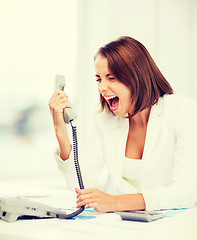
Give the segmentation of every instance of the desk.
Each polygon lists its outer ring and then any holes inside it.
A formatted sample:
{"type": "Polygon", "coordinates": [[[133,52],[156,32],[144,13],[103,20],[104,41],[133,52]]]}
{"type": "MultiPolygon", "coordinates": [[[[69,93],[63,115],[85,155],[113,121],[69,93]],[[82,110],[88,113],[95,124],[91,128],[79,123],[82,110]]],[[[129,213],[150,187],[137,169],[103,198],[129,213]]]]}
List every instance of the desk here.
{"type": "MultiPolygon", "coordinates": [[[[105,239],[132,239],[136,238],[138,240],[144,239],[149,240],[169,240],[173,239],[186,240],[197,240],[197,206],[191,209],[185,210],[172,217],[169,217],[149,223],[126,221],[122,221],[120,217],[114,213],[105,213],[107,214],[97,213],[85,212],[81,215],[86,217],[82,218],[83,217],[78,217],[74,220],[47,219],[31,220],[21,220],[12,223],[8,223],[0,220],[0,240],[58,240],[73,239],[71,240],[88,239],[98,240],[105,239]],[[86,216],[94,216],[93,219],[86,216]]],[[[23,194],[31,193],[31,197],[43,203],[56,207],[68,208],[75,205],[75,200],[73,195],[68,190],[46,189],[37,189],[32,190],[28,189],[26,193],[23,188],[23,194]]]]}

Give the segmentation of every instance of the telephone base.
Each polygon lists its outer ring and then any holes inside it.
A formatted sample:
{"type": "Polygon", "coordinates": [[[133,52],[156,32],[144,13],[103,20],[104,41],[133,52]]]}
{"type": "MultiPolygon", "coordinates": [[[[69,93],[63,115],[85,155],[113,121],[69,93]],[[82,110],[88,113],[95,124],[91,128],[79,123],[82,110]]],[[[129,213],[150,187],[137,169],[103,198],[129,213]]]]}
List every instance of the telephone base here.
{"type": "Polygon", "coordinates": [[[23,216],[27,218],[27,217],[32,218],[57,218],[66,219],[71,218],[79,214],[81,210],[79,210],[74,213],[68,214],[64,211],[57,208],[51,207],[47,205],[34,201],[32,201],[28,199],[17,197],[0,197],[0,219],[1,219],[8,222],[13,222],[23,216]]]}

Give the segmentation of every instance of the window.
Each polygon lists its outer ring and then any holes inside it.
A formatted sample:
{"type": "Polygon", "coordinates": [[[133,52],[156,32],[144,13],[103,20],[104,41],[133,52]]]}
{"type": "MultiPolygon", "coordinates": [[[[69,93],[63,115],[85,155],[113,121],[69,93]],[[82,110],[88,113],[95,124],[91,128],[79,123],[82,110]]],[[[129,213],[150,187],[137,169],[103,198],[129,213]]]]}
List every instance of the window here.
{"type": "Polygon", "coordinates": [[[23,0],[2,0],[0,7],[0,27],[1,31],[0,60],[0,107],[1,111],[0,124],[1,160],[1,168],[0,172],[1,180],[13,179],[14,175],[18,179],[24,176],[28,177],[32,174],[37,174],[42,178],[42,173],[50,171],[54,173],[56,169],[55,162],[53,158],[53,152],[57,144],[54,134],[52,121],[48,105],[48,101],[54,90],[54,80],[56,74],[65,74],[69,80],[67,84],[68,89],[72,83],[74,76],[76,49],[77,19],[77,0],[72,1],[66,0],[54,0],[50,1],[46,0],[38,1],[31,0],[27,1],[23,0]],[[47,164],[47,171],[45,166],[47,164]]]}

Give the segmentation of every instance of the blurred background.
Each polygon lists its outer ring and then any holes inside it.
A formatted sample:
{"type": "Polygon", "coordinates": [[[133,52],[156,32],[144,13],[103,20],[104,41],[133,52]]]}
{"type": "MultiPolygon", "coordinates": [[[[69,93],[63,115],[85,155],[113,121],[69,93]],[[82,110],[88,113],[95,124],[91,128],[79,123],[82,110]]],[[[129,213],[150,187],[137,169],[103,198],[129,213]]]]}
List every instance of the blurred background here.
{"type": "Polygon", "coordinates": [[[176,93],[187,95],[197,99],[197,0],[191,0],[63,0],[0,0],[0,111],[0,184],[30,184],[36,187],[41,186],[55,187],[59,188],[64,187],[65,181],[57,168],[53,154],[57,145],[52,120],[48,106],[48,102],[54,91],[54,80],[56,74],[66,75],[66,92],[73,104],[74,110],[77,114],[79,145],[80,152],[85,145],[92,125],[92,116],[98,107],[98,96],[95,78],[93,58],[99,47],[123,35],[130,36],[140,41],[148,50],[163,74],[173,87],[176,93]]]}

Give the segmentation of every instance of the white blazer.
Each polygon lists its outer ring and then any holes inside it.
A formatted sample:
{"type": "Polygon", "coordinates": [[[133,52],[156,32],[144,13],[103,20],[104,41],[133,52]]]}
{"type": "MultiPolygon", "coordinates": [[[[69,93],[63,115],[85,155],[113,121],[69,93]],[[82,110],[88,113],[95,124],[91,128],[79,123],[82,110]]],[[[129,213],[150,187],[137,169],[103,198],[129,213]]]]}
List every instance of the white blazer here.
{"type": "MultiPolygon", "coordinates": [[[[147,210],[168,209],[193,206],[197,198],[197,105],[196,101],[187,97],[179,96],[174,94],[172,95],[165,95],[159,99],[158,103],[151,108],[147,129],[145,144],[142,160],[142,167],[140,175],[141,192],[144,198],[147,210]]],[[[97,187],[106,192],[113,194],[125,194],[139,192],[122,177],[123,163],[123,159],[125,155],[125,150],[129,127],[129,120],[123,117],[117,117],[104,112],[96,114],[95,119],[95,127],[87,148],[86,155],[79,157],[80,164],[85,185],[85,187],[97,187]]],[[[77,185],[72,153],[68,160],[64,161],[59,157],[59,148],[55,153],[58,166],[65,176],[70,187],[74,189],[77,185]]]]}

